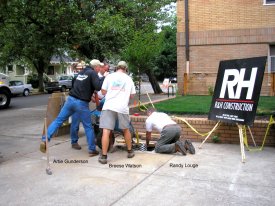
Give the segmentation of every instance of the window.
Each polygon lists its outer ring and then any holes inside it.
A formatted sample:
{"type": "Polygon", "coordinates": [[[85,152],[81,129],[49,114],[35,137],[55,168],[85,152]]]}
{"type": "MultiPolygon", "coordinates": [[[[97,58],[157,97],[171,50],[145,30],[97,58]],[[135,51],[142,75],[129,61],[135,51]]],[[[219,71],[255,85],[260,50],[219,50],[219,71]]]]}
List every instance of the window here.
{"type": "Polygon", "coordinates": [[[16,82],[14,81],[10,81],[9,84],[9,86],[16,86],[16,82]]]}
{"type": "Polygon", "coordinates": [[[54,75],[54,66],[49,66],[48,68],[47,75],[54,75]]]}
{"type": "Polygon", "coordinates": [[[264,5],[275,5],[275,0],[264,0],[264,5]]]}
{"type": "Polygon", "coordinates": [[[16,75],[24,75],[25,73],[25,68],[24,67],[20,65],[16,65],[16,75]]]}
{"type": "Polygon", "coordinates": [[[9,84],[11,86],[19,86],[23,85],[23,82],[21,81],[10,81],[9,84]]]}
{"type": "Polygon", "coordinates": [[[60,80],[68,80],[68,76],[62,76],[61,75],[60,80]]]}
{"type": "Polygon", "coordinates": [[[11,72],[13,71],[13,65],[8,65],[8,71],[11,72]]]}
{"type": "Polygon", "coordinates": [[[275,73],[275,45],[271,45],[270,48],[270,71],[273,73],[275,73]]]}
{"type": "Polygon", "coordinates": [[[58,79],[61,80],[72,80],[74,78],[71,76],[62,76],[58,79]]]}
{"type": "Polygon", "coordinates": [[[273,56],[270,57],[271,59],[270,63],[271,61],[271,72],[274,73],[275,73],[275,56],[271,57],[273,56]]]}
{"type": "Polygon", "coordinates": [[[24,84],[20,81],[18,81],[14,84],[17,86],[20,86],[24,84]]]}

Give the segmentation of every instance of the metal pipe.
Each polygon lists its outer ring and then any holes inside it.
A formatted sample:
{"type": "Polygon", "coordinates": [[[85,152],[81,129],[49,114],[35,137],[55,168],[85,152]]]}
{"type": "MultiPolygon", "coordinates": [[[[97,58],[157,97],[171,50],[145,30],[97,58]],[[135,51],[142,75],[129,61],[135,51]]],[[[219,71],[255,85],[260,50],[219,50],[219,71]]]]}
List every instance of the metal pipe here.
{"type": "Polygon", "coordinates": [[[186,55],[186,61],[189,61],[189,5],[188,0],[185,0],[185,39],[186,43],[185,41],[186,55]]]}
{"type": "Polygon", "coordinates": [[[189,4],[188,0],[185,0],[185,43],[186,67],[186,72],[184,74],[184,88],[183,95],[187,95],[188,91],[188,85],[189,69],[190,71],[189,64],[189,54],[190,50],[189,41],[189,4]]]}

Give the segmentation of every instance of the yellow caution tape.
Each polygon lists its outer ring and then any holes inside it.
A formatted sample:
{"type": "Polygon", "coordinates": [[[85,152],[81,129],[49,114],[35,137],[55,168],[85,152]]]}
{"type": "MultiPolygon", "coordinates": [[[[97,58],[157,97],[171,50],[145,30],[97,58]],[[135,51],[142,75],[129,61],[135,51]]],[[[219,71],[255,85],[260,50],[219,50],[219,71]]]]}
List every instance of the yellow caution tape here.
{"type": "MultiPolygon", "coordinates": [[[[242,129],[243,129],[244,139],[244,143],[246,147],[249,151],[262,151],[266,140],[267,135],[269,131],[271,125],[274,124],[275,124],[275,121],[272,115],[271,114],[270,118],[265,134],[261,147],[257,148],[250,148],[248,144],[247,137],[246,128],[244,125],[242,129]]],[[[253,137],[252,135],[252,139],[253,141],[253,137]]]]}
{"type": "Polygon", "coordinates": [[[214,132],[212,131],[210,131],[206,133],[201,133],[196,130],[193,126],[184,119],[179,117],[174,117],[174,118],[182,121],[188,125],[195,133],[201,136],[207,136],[210,132],[214,132]]]}
{"type": "Polygon", "coordinates": [[[139,100],[138,107],[140,111],[145,112],[148,108],[143,104],[141,104],[141,100],[140,102],[139,100]]]}

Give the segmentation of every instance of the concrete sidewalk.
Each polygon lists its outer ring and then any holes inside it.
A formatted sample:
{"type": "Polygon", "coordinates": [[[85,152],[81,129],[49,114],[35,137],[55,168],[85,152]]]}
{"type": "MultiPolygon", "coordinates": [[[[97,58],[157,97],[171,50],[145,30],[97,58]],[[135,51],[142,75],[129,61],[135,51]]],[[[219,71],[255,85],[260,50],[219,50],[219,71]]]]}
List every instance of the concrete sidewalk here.
{"type": "Polygon", "coordinates": [[[241,164],[240,145],[204,144],[202,149],[198,149],[198,143],[194,143],[197,154],[184,156],[179,154],[169,155],[137,151],[134,159],[126,159],[126,151],[120,150],[108,155],[109,161],[107,165],[98,164],[98,157],[88,157],[86,141],[82,130],[80,141],[83,149],[78,151],[71,149],[68,135],[52,139],[50,146],[50,158],[53,174],[50,176],[46,174],[46,155],[38,151],[39,140],[33,142],[33,148],[24,154],[13,158],[0,164],[0,193],[1,205],[86,205],[96,205],[100,206],[111,205],[187,205],[274,205],[275,199],[275,179],[274,175],[275,167],[275,148],[266,148],[261,152],[246,152],[247,162],[241,164]],[[83,163],[76,163],[78,161],[83,163]]]}
{"type": "MultiPolygon", "coordinates": [[[[246,163],[241,163],[240,145],[214,144],[204,144],[202,149],[198,149],[199,143],[194,143],[197,154],[184,156],[177,154],[169,155],[138,151],[133,159],[126,158],[126,151],[120,150],[108,155],[109,164],[105,165],[98,163],[98,157],[88,157],[87,146],[83,129],[81,126],[79,142],[82,146],[82,150],[78,151],[71,149],[69,135],[53,138],[50,144],[50,158],[53,174],[50,176],[46,174],[46,155],[39,151],[40,138],[43,126],[43,119],[46,109],[45,105],[37,107],[12,111],[1,111],[0,130],[0,205],[18,205],[23,206],[42,205],[96,205],[100,206],[117,205],[132,205],[136,206],[151,205],[169,206],[196,205],[274,205],[275,199],[275,148],[267,147],[262,152],[246,152],[246,163]],[[13,121],[19,117],[21,121],[13,121]]],[[[154,101],[163,98],[153,95],[154,101]]]]}

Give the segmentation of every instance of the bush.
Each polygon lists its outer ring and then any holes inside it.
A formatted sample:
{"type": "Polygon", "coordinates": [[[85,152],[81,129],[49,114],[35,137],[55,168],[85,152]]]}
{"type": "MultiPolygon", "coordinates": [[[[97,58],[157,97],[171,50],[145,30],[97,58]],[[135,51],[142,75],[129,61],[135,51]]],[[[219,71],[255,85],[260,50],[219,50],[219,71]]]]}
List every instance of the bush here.
{"type": "Polygon", "coordinates": [[[219,143],[220,141],[219,135],[215,135],[212,137],[212,141],[215,143],[219,143]]]}
{"type": "Polygon", "coordinates": [[[208,89],[208,95],[213,96],[214,92],[214,90],[213,86],[209,86],[208,89]]]}
{"type": "Polygon", "coordinates": [[[39,84],[38,79],[38,75],[34,75],[36,74],[32,75],[28,75],[27,79],[27,83],[32,85],[33,88],[38,88],[39,84]]]}
{"type": "MultiPolygon", "coordinates": [[[[38,88],[39,86],[38,74],[31,74],[33,75],[28,75],[27,82],[28,84],[32,84],[33,89],[34,88],[38,88]]],[[[49,81],[48,77],[47,76],[43,76],[43,82],[45,83],[49,81]]]]}

